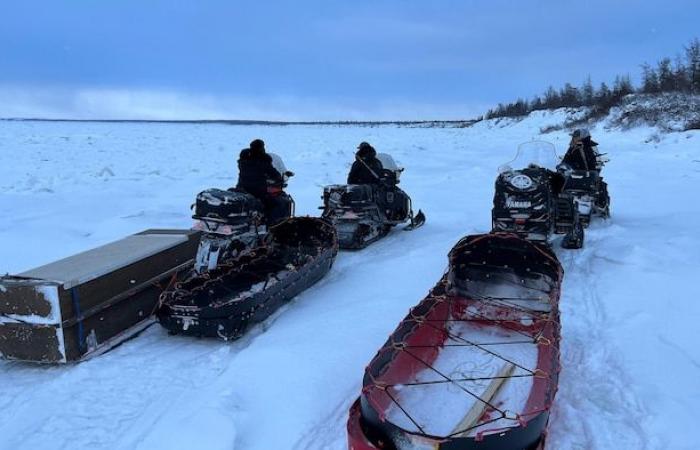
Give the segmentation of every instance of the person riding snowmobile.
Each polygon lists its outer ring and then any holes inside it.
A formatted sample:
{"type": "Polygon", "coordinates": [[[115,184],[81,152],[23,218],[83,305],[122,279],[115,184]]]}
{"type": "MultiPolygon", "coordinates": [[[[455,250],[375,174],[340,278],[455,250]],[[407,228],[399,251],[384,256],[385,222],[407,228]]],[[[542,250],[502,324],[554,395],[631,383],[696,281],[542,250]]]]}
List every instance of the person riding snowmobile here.
{"type": "Polygon", "coordinates": [[[571,139],[568,150],[562,160],[562,163],[567,164],[571,169],[576,170],[595,171],[600,170],[598,160],[597,143],[592,140],[588,129],[577,129],[571,135],[571,139]]]}
{"type": "Polygon", "coordinates": [[[351,168],[348,178],[348,184],[364,184],[372,186],[375,200],[384,211],[388,218],[393,219],[406,216],[409,212],[408,201],[398,199],[408,199],[408,195],[397,186],[398,182],[397,174],[391,167],[394,163],[389,155],[391,162],[388,166],[382,162],[382,158],[368,142],[361,142],[355,155],[356,159],[351,168]]]}
{"type": "Polygon", "coordinates": [[[377,157],[377,152],[368,142],[363,142],[358,146],[358,150],[355,155],[355,160],[352,166],[347,179],[347,184],[377,184],[381,182],[380,175],[384,167],[381,162],[377,157]]]}
{"type": "Polygon", "coordinates": [[[235,189],[249,193],[261,201],[264,207],[266,220],[271,225],[289,216],[289,205],[290,201],[283,190],[285,186],[284,177],[294,175],[288,171],[283,174],[278,171],[273,164],[273,158],[266,153],[264,141],[260,139],[256,139],[251,142],[249,148],[241,150],[238,162],[239,172],[238,182],[235,189]]]}
{"type": "MultiPolygon", "coordinates": [[[[593,177],[592,180],[596,180],[591,194],[594,196],[595,200],[594,206],[597,213],[603,217],[609,217],[609,208],[610,200],[607,187],[607,183],[603,180],[600,174],[601,170],[607,159],[597,151],[597,143],[591,139],[590,132],[586,129],[576,129],[571,135],[571,141],[569,147],[558,168],[558,172],[560,172],[562,182],[561,187],[564,187],[565,180],[571,173],[571,171],[585,171],[588,175],[585,177],[593,177]]],[[[558,187],[558,179],[553,185],[558,187]]]]}

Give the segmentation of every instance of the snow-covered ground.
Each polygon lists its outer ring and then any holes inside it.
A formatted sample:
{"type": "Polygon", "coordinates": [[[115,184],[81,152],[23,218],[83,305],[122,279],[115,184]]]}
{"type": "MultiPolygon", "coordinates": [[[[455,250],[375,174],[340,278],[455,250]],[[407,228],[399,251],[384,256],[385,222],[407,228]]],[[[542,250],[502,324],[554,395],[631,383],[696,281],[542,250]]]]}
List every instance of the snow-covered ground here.
{"type": "MultiPolygon", "coordinates": [[[[356,144],[365,139],[406,166],[401,185],[427,214],[427,225],[413,233],[396,232],[361,252],[341,252],[329,276],[235,344],[170,336],[157,325],[109,353],[80,364],[58,368],[0,361],[0,449],[286,449],[344,449],[346,411],[360,391],[363,369],[406,312],[423,297],[444,271],[448,249],[464,234],[488,231],[496,168],[514,155],[517,144],[538,136],[540,128],[563,120],[559,114],[537,113],[520,122],[482,122],[468,128],[339,127],[331,126],[265,126],[0,122],[0,272],[18,272],[150,227],[189,227],[189,207],[197,191],[212,186],[229,186],[235,182],[237,151],[253,138],[262,137],[296,174],[289,185],[299,213],[317,215],[322,185],[344,181],[356,144]]],[[[605,170],[612,198],[612,220],[591,225],[583,251],[557,251],[566,271],[561,305],[563,328],[561,379],[550,426],[549,449],[698,448],[694,430],[700,408],[700,283],[700,132],[657,134],[651,128],[606,131],[602,126],[592,132],[612,160],[605,170]]],[[[560,132],[543,136],[563,152],[568,136],[560,132]]]]}

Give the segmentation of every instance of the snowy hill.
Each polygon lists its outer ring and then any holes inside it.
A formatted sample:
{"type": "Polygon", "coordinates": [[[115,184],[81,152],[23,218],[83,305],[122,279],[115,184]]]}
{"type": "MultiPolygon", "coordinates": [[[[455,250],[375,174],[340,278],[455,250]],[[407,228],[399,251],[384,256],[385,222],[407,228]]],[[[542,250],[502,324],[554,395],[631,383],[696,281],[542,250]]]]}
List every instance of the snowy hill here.
{"type": "Polygon", "coordinates": [[[526,117],[541,116],[561,117],[560,120],[542,128],[543,133],[557,130],[599,126],[609,130],[614,129],[626,130],[637,127],[647,127],[654,128],[662,133],[685,131],[695,129],[700,129],[700,96],[683,93],[665,93],[661,94],[629,94],[623,98],[618,106],[613,107],[608,111],[603,111],[588,107],[572,108],[562,108],[555,110],[535,111],[526,117]]]}
{"type": "MultiPolygon", "coordinates": [[[[262,137],[296,174],[288,189],[297,202],[297,213],[317,215],[322,185],[344,181],[356,144],[365,139],[406,166],[401,185],[427,214],[427,225],[414,233],[397,232],[361,252],[341,253],[329,276],[235,344],[170,336],[157,325],[109,353],[84,363],[66,367],[46,367],[0,361],[0,449],[46,448],[143,449],[344,449],[347,408],[359,393],[364,367],[410,307],[417,303],[444,272],[450,247],[465,234],[488,231],[496,168],[514,155],[517,144],[536,137],[552,141],[562,154],[569,138],[564,130],[540,133],[571,118],[571,111],[537,112],[522,120],[487,120],[468,127],[236,126],[217,124],[141,124],[0,122],[0,272],[18,272],[150,227],[189,227],[189,206],[198,190],[212,186],[228,187],[235,182],[237,151],[255,137],[262,137]]],[[[591,225],[583,251],[556,250],[566,271],[562,299],[562,374],[550,426],[549,449],[696,448],[695,417],[700,401],[699,298],[700,239],[696,228],[700,218],[700,131],[660,133],[648,125],[624,130],[605,121],[591,131],[611,160],[604,172],[612,198],[612,220],[591,225]]]]}
{"type": "Polygon", "coordinates": [[[654,126],[664,131],[682,131],[692,129],[700,129],[700,95],[695,95],[676,93],[658,94],[660,95],[636,94],[627,96],[619,107],[612,109],[607,122],[612,126],[616,126],[627,129],[639,126],[654,126]]]}

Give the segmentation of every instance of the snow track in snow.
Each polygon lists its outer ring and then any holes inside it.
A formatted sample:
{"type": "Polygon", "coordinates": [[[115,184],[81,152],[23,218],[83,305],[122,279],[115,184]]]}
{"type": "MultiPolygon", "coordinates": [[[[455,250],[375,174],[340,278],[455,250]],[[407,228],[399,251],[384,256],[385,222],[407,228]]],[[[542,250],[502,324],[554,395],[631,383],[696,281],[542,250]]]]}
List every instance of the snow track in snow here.
{"type": "Polygon", "coordinates": [[[631,378],[620,359],[621,350],[611,343],[611,336],[616,327],[606,315],[606,301],[615,301],[602,296],[597,285],[598,271],[602,268],[597,263],[597,252],[602,243],[598,236],[604,235],[615,228],[614,219],[603,222],[595,221],[587,230],[585,249],[574,251],[556,249],[565,272],[562,290],[561,313],[562,328],[560,388],[555,401],[551,420],[549,448],[559,448],[556,442],[568,442],[571,448],[647,448],[649,438],[642,425],[648,413],[630,388],[631,378]],[[587,418],[606,419],[593,421],[587,418]]]}
{"type": "MultiPolygon", "coordinates": [[[[0,217],[0,272],[18,272],[151,227],[189,227],[189,207],[196,193],[209,186],[229,187],[235,180],[236,151],[258,136],[297,174],[289,184],[300,214],[318,215],[322,185],[344,181],[357,143],[367,140],[406,167],[401,185],[429,218],[425,226],[413,232],[397,231],[359,252],[341,252],[328,276],[240,340],[232,343],[170,336],[157,325],[104,355],[76,365],[47,367],[0,361],[0,450],[58,448],[135,449],[344,449],[346,410],[360,392],[364,368],[410,308],[420,301],[441,276],[447,264],[447,252],[463,235],[488,231],[496,168],[513,157],[518,143],[536,137],[555,142],[561,154],[568,136],[563,132],[540,136],[539,129],[562,120],[557,114],[536,113],[521,121],[486,121],[467,128],[345,127],[245,127],[203,125],[0,122],[0,142],[22,151],[0,152],[0,210],[12,212],[0,217]]],[[[591,131],[612,160],[604,174],[610,185],[613,218],[608,222],[591,224],[583,251],[557,251],[566,270],[562,295],[562,374],[550,424],[549,449],[696,448],[695,420],[700,402],[700,332],[700,284],[695,282],[700,264],[700,209],[699,132],[675,133],[648,140],[655,130],[644,128],[620,132],[599,127],[591,131]]]]}
{"type": "Polygon", "coordinates": [[[140,423],[129,436],[120,436],[121,441],[126,440],[138,442],[139,429],[158,420],[166,410],[172,407],[184,393],[200,388],[221,371],[221,363],[232,350],[231,346],[208,345],[203,342],[180,342],[175,338],[163,345],[163,332],[156,328],[151,328],[133,341],[129,342],[98,358],[67,368],[34,367],[16,363],[2,371],[6,395],[16,395],[19,405],[10,406],[14,420],[0,426],[0,434],[4,435],[3,446],[10,448],[42,448],[50,441],[53,448],[77,448],[119,446],[115,435],[129,423],[140,423]],[[157,357],[164,351],[171,353],[167,359],[157,357]],[[20,381],[32,380],[28,385],[21,386],[20,381]],[[36,404],[43,404],[38,410],[36,404]]]}

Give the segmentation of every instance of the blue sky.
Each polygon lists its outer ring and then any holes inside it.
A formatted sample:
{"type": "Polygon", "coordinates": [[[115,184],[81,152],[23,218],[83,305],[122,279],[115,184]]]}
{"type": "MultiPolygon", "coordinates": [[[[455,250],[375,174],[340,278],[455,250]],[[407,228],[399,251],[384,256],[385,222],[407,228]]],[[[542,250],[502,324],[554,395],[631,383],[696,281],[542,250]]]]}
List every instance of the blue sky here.
{"type": "Polygon", "coordinates": [[[692,38],[700,34],[700,4],[699,0],[636,1],[628,0],[556,1],[452,0],[256,1],[72,0],[24,0],[4,3],[0,20],[0,117],[25,116],[92,118],[242,118],[280,120],[469,118],[498,102],[542,92],[549,84],[581,83],[589,73],[595,82],[611,81],[617,73],[638,74],[640,63],[676,54],[692,38]]]}

